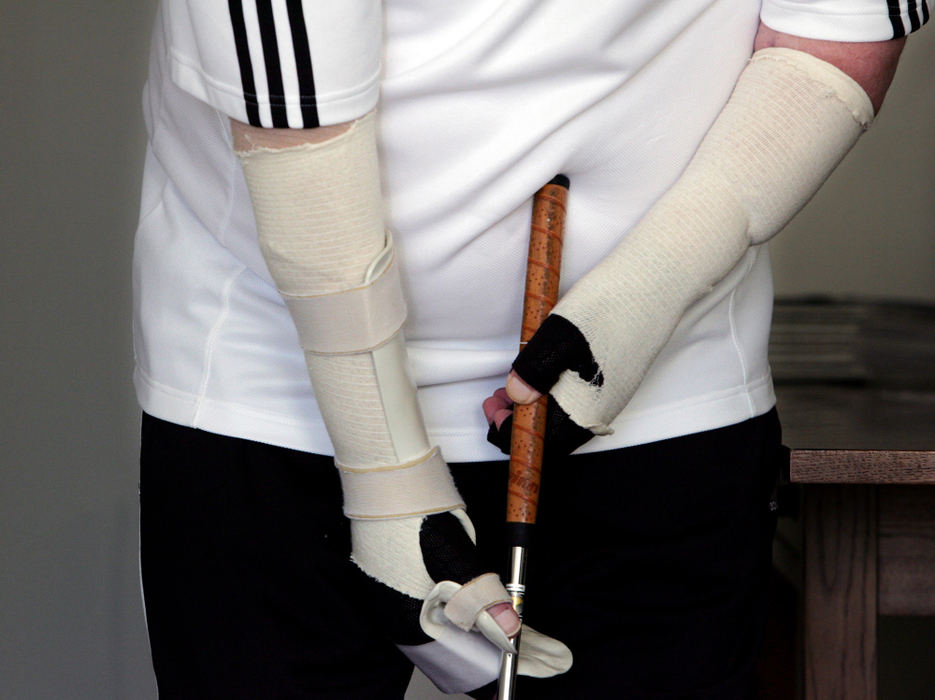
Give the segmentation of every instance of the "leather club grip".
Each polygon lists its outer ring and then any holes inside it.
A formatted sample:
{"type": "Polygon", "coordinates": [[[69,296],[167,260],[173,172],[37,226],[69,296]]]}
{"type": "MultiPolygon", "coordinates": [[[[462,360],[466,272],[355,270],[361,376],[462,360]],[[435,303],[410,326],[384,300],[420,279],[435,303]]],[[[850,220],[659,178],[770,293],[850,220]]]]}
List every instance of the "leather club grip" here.
{"type": "MultiPolygon", "coordinates": [[[[527,265],[521,338],[521,348],[529,340],[558,300],[562,242],[569,181],[567,177],[559,175],[534,195],[529,251],[527,265]]],[[[534,404],[514,407],[506,519],[508,523],[535,524],[540,486],[546,418],[547,396],[543,396],[534,404]]]]}

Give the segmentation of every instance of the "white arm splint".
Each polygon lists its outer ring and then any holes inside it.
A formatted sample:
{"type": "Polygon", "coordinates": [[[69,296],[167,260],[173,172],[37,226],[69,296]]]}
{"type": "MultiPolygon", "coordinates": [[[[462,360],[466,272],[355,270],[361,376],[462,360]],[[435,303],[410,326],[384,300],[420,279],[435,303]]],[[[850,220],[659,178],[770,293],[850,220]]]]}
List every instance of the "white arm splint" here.
{"type": "Polygon", "coordinates": [[[254,206],[260,245],[272,276],[296,324],[317,399],[336,451],[335,458],[344,478],[346,514],[352,518],[385,518],[446,511],[463,505],[438,451],[430,446],[407,367],[402,331],[406,311],[391,236],[384,232],[372,113],[330,141],[275,150],[264,148],[239,153],[254,206]]]}
{"type": "Polygon", "coordinates": [[[296,324],[316,398],[335,449],[335,461],[341,473],[345,514],[351,519],[352,559],[368,576],[399,593],[422,602],[431,597],[434,623],[421,628],[437,642],[408,646],[406,652],[421,668],[423,656],[433,682],[453,693],[474,689],[496,678],[497,670],[489,668],[489,659],[515,648],[486,610],[510,598],[497,577],[481,577],[462,586],[447,580],[445,585],[482,593],[478,596],[453,596],[470,600],[473,606],[453,606],[458,621],[437,614],[452,597],[431,596],[437,585],[426,569],[420,534],[426,515],[452,512],[473,542],[474,531],[440,450],[429,443],[411,378],[401,329],[406,313],[391,235],[384,234],[373,113],[337,137],[318,144],[239,152],[255,212],[261,248],[272,276],[296,324]]]}
{"type": "Polygon", "coordinates": [[[666,342],[687,308],[706,294],[738,263],[749,246],[760,244],[772,237],[805,205],[870,124],[874,113],[868,96],[855,81],[835,67],[806,53],[782,48],[758,50],[740,76],[732,96],[712,126],[683,174],[605,260],[577,282],[552,311],[570,321],[581,331],[602,374],[602,385],[583,380],[577,373],[565,370],[550,392],[574,422],[598,435],[610,432],[609,425],[629,401],[658,352],[666,342]]]}

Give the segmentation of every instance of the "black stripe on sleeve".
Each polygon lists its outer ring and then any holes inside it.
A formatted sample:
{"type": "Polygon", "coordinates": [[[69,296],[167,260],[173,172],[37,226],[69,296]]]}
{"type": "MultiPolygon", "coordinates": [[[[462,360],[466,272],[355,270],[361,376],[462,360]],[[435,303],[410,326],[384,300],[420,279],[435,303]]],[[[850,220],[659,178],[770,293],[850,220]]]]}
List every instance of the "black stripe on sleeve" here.
{"type": "MultiPolygon", "coordinates": [[[[919,29],[922,23],[920,17],[919,11],[916,0],[908,0],[908,7],[911,30],[913,32],[919,29]]],[[[922,3],[924,6],[924,1],[922,3]]]]}
{"type": "Polygon", "coordinates": [[[273,128],[288,128],[282,72],[273,13],[270,0],[257,0],[257,9],[265,63],[273,128]]]}
{"type": "Polygon", "coordinates": [[[921,0],[922,16],[922,24],[929,22],[930,15],[928,5],[928,0],[921,0]]]}
{"type": "Polygon", "coordinates": [[[893,31],[893,38],[900,38],[906,36],[905,28],[902,21],[901,16],[902,13],[899,0],[887,0],[889,15],[893,31]]]}
{"type": "Polygon", "coordinates": [[[304,128],[314,128],[320,125],[315,92],[315,84],[308,35],[301,0],[287,0],[287,6],[296,63],[302,114],[304,128]]]}
{"type": "Polygon", "coordinates": [[[257,127],[261,126],[254,76],[249,51],[246,28],[241,0],[229,0],[229,11],[234,35],[236,51],[241,75],[242,88],[244,95],[248,123],[257,127]]]}

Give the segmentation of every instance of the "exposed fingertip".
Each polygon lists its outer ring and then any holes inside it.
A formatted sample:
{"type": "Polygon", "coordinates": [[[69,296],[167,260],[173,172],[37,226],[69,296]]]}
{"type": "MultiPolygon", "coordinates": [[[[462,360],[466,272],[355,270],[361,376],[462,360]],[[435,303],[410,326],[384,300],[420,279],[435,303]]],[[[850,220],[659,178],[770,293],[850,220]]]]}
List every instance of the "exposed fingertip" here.
{"type": "Polygon", "coordinates": [[[513,411],[509,409],[500,409],[494,413],[493,418],[493,422],[498,430],[502,428],[503,423],[512,415],[513,411]]]}
{"type": "Polygon", "coordinates": [[[490,610],[491,615],[504,632],[511,638],[519,632],[521,626],[521,622],[519,617],[511,605],[505,603],[504,607],[497,606],[490,610]]]}
{"type": "Polygon", "coordinates": [[[475,622],[475,625],[485,638],[506,653],[516,653],[516,648],[514,643],[489,611],[482,611],[478,616],[475,622]]]}
{"type": "Polygon", "coordinates": [[[513,404],[513,400],[509,396],[504,387],[501,387],[495,391],[493,396],[499,399],[505,403],[505,405],[510,406],[513,404]]]}
{"type": "Polygon", "coordinates": [[[489,397],[482,402],[482,409],[487,423],[490,424],[494,422],[494,417],[497,411],[501,409],[501,402],[494,397],[489,397]]]}

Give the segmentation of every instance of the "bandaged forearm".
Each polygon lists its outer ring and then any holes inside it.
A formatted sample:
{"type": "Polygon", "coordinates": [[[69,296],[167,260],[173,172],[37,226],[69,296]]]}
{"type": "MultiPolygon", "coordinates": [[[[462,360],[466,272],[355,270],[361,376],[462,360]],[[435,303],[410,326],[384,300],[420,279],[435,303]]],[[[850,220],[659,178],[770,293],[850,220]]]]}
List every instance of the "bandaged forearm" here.
{"type": "MultiPolygon", "coordinates": [[[[513,647],[487,610],[510,599],[497,576],[485,571],[475,558],[472,526],[441,453],[429,443],[408,369],[402,331],[406,310],[391,236],[384,231],[373,116],[369,114],[340,135],[323,142],[276,149],[261,148],[239,153],[255,212],[260,246],[272,277],[295,323],[318,404],[335,451],[335,461],[341,475],[345,512],[351,520],[352,559],[365,574],[370,605],[382,616],[391,638],[440,687],[451,692],[471,691],[496,677],[500,650],[513,647]]],[[[570,663],[563,657],[549,665],[552,674],[562,671],[570,663]]]]}
{"type": "Polygon", "coordinates": [[[873,111],[869,98],[856,82],[833,66],[805,53],[774,47],[757,52],[740,76],[733,93],[682,175],[607,258],[575,284],[561,300],[541,330],[513,365],[520,376],[541,392],[549,391],[574,423],[599,435],[610,431],[609,424],[621,412],[688,307],[708,293],[736,265],[750,246],[763,243],[779,231],[809,200],[871,122],[873,111]],[[547,351],[561,343],[573,348],[560,376],[547,351]]]}
{"type": "Polygon", "coordinates": [[[407,368],[401,330],[406,312],[391,238],[384,230],[372,114],[353,124],[348,131],[326,142],[279,149],[259,149],[239,153],[254,206],[261,249],[272,276],[295,321],[320,410],[335,449],[335,458],[344,482],[345,509],[349,517],[382,518],[448,510],[462,503],[437,449],[430,447],[407,368]]]}

